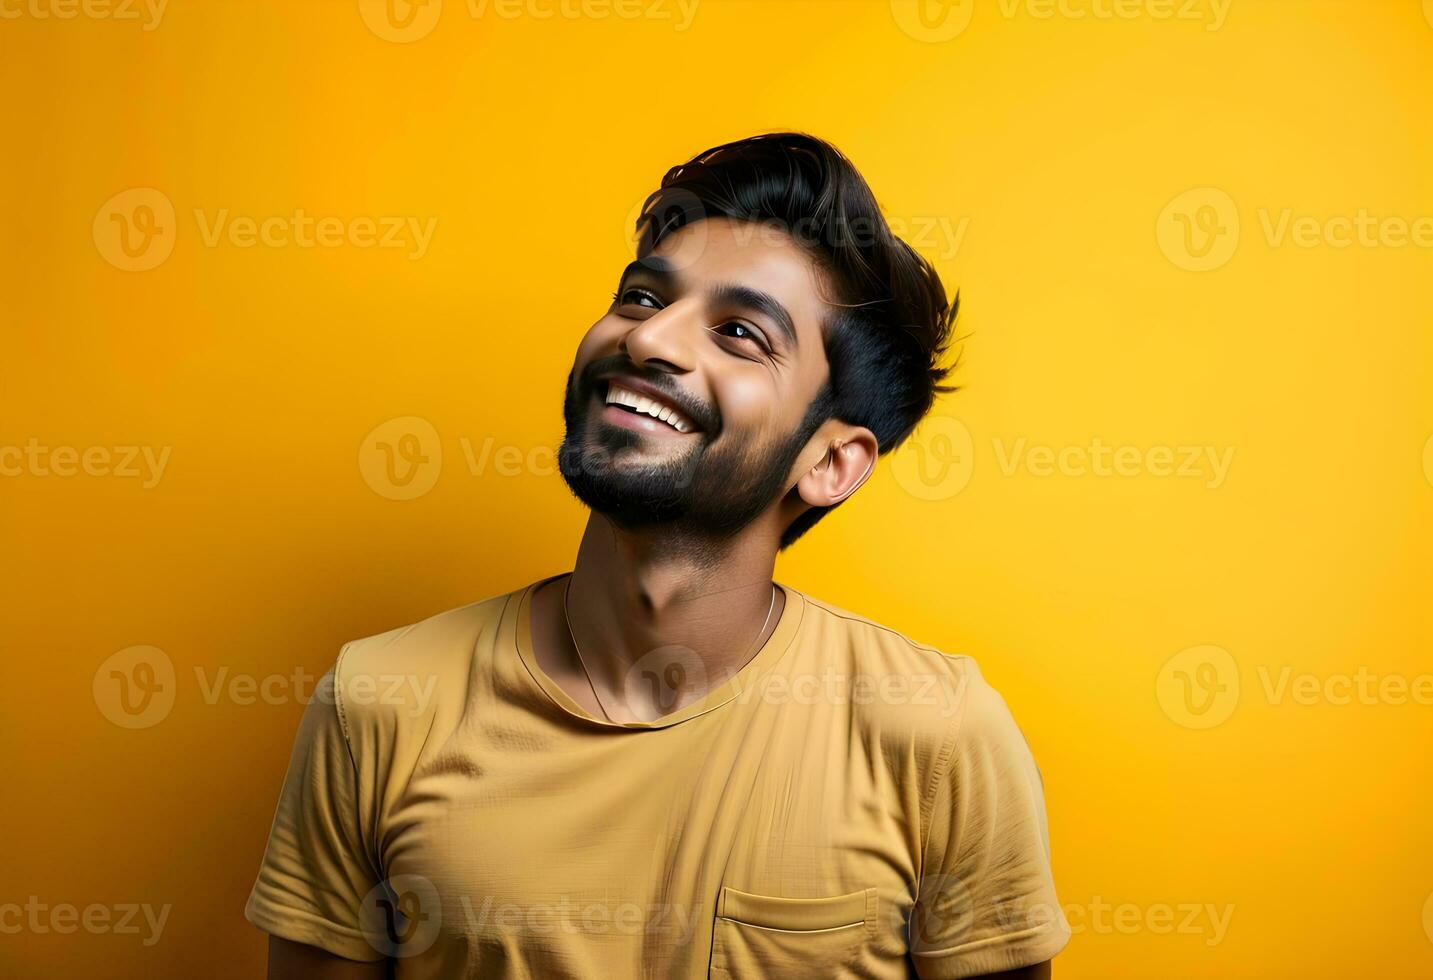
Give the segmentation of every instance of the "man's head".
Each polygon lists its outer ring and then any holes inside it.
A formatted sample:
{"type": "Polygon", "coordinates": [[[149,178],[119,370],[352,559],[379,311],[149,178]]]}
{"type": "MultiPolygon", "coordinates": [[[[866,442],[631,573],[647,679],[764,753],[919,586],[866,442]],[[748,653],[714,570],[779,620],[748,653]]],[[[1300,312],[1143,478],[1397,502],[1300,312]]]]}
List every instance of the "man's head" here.
{"type": "Polygon", "coordinates": [[[941,366],[957,310],[930,264],[892,234],[865,180],[833,146],[803,133],[767,134],[713,148],[668,172],[639,215],[637,257],[623,273],[611,306],[579,344],[563,403],[567,433],[559,457],[561,471],[576,496],[623,528],[667,525],[688,537],[720,541],[759,519],[774,521],[783,549],[865,482],[877,457],[898,446],[930,408],[949,368],[941,366]]]}

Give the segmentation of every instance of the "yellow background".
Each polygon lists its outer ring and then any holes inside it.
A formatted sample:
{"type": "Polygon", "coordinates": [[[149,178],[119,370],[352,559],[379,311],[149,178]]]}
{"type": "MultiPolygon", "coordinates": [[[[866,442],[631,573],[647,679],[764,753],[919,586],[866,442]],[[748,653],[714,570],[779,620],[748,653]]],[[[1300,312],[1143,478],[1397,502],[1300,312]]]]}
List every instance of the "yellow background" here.
{"type": "Polygon", "coordinates": [[[963,293],[964,385],[919,437],[954,468],[932,492],[907,455],[884,461],[867,487],[779,561],[778,579],[948,650],[974,654],[1019,718],[1045,775],[1057,888],[1077,933],[1055,970],[1067,978],[1433,976],[1433,821],[1429,807],[1433,704],[1334,702],[1270,689],[1285,668],[1333,691],[1360,669],[1413,683],[1430,671],[1432,247],[1278,237],[1279,217],[1425,219],[1433,212],[1433,12],[1410,2],[1234,0],[1219,23],[1210,2],[984,2],[918,12],[906,3],[702,0],[683,31],[672,1],[632,17],[443,5],[420,38],[388,41],[367,25],[384,10],[341,2],[172,3],[157,24],[86,14],[61,19],[44,0],[5,0],[0,35],[5,130],[0,445],[169,449],[162,479],[23,471],[0,479],[5,686],[2,903],[172,905],[160,942],[105,932],[0,932],[0,971],[10,975],[242,977],[261,973],[265,938],[242,919],[302,704],[280,680],[328,668],[340,644],[569,568],[584,517],[541,450],[561,438],[561,389],[578,336],[600,315],[631,248],[624,224],[667,167],[716,142],[788,127],[830,138],[862,169],[884,207],[963,293]],[[423,257],[388,247],[206,244],[203,223],[294,215],[437,220],[423,257]],[[1125,477],[1010,463],[1016,447],[1087,447],[1207,447],[1234,455],[1222,482],[1140,468],[1125,477]],[[105,718],[101,664],[134,645],[156,646],[175,667],[173,706],[159,722],[131,730],[105,718]],[[431,491],[407,501],[374,489],[371,431],[408,416],[433,426],[443,459],[431,491]],[[109,199],[150,187],[174,206],[169,255],[147,272],[116,267],[109,199]],[[1179,252],[1182,219],[1230,253],[1215,269],[1179,252]],[[218,672],[268,680],[269,698],[205,697],[218,672]],[[528,460],[474,473],[463,444],[528,460]],[[1222,936],[1185,906],[1231,911],[1222,936]]]}

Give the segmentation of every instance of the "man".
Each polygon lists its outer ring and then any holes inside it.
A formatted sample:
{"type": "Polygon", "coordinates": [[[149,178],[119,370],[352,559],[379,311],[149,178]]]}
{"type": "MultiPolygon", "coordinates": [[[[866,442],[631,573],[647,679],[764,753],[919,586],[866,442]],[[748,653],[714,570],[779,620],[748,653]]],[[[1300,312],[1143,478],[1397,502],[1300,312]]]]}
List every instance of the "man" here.
{"type": "Polygon", "coordinates": [[[835,148],[807,135],[781,132],[719,146],[668,172],[640,217],[637,257],[622,273],[610,307],[580,342],[566,388],[560,470],[591,513],[572,572],[344,646],[320,696],[306,710],[247,917],[270,934],[271,977],[599,977],[1043,977],[1070,934],[1053,891],[1040,773],[1009,711],[969,658],[945,654],[772,580],[775,555],[863,485],[878,457],[906,438],[943,386],[954,309],[932,267],[891,234],[865,181],[835,148]]]}

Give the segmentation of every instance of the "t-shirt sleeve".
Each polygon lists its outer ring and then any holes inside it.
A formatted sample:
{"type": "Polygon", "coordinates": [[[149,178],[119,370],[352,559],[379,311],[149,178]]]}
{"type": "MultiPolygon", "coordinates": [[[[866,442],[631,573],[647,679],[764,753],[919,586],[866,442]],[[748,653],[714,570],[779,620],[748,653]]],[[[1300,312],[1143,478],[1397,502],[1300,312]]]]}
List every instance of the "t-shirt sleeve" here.
{"type": "Polygon", "coordinates": [[[383,953],[366,939],[360,919],[364,900],[379,881],[361,821],[359,785],[334,678],[336,668],[324,675],[302,717],[259,872],[245,908],[245,918],[268,934],[321,948],[347,959],[369,961],[381,959],[383,953]]]}
{"type": "Polygon", "coordinates": [[[1020,968],[1049,960],[1067,944],[1071,931],[1056,897],[1051,867],[1042,778],[1029,747],[1001,695],[985,681],[972,661],[968,663],[960,711],[955,715],[952,740],[936,773],[925,858],[909,932],[910,955],[917,976],[924,978],[962,978],[1020,968]]]}

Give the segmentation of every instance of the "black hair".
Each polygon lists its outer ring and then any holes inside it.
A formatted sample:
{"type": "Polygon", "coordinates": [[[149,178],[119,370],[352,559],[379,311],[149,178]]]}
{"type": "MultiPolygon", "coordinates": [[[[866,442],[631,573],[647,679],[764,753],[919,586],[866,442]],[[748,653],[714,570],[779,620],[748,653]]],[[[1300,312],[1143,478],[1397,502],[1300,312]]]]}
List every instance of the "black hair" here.
{"type": "MultiPolygon", "coordinates": [[[[935,394],[957,390],[943,381],[955,365],[940,365],[952,341],[959,297],[947,301],[945,289],[932,265],[892,232],[869,186],[851,162],[831,144],[802,132],[776,132],[719,145],[668,171],[637,217],[638,257],[648,255],[670,232],[712,216],[773,225],[781,229],[812,257],[836,294],[826,300],[837,308],[822,327],[829,377],[809,407],[794,437],[802,444],[829,417],[868,428],[876,437],[880,456],[899,446],[933,405],[935,394]]],[[[811,507],[784,530],[779,547],[787,548],[833,507],[811,507]]]]}

